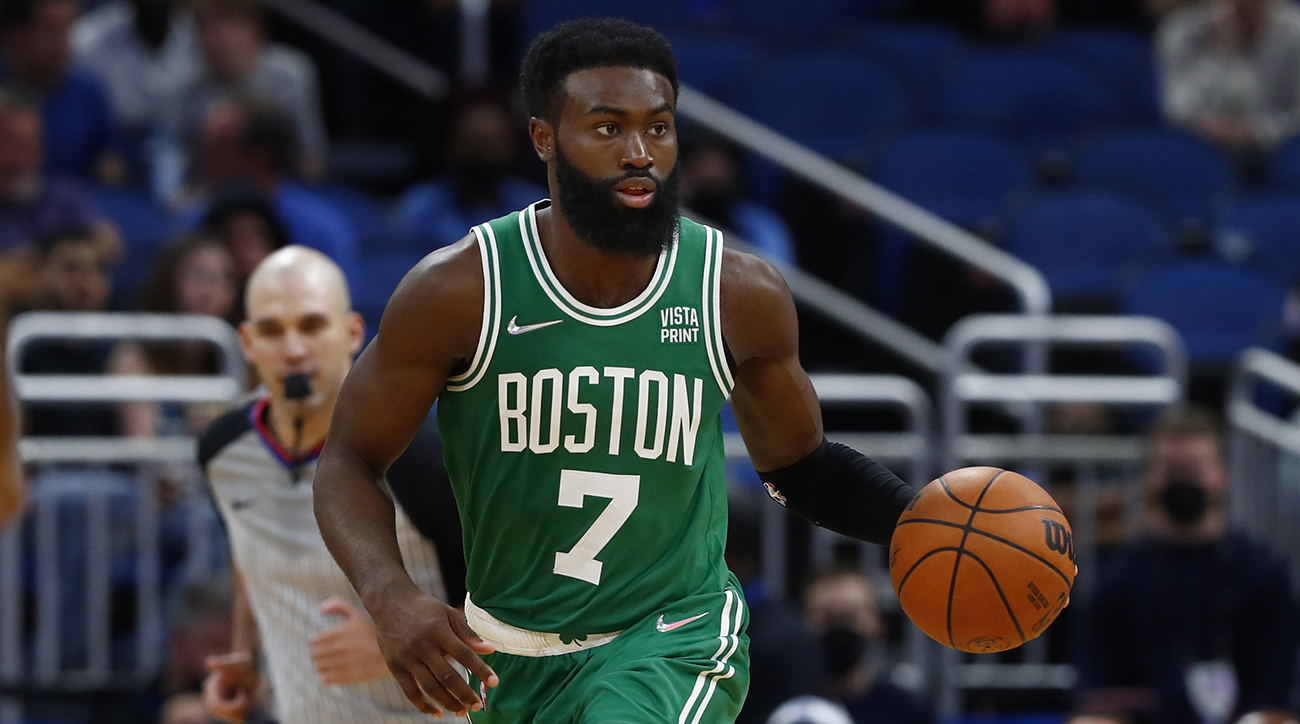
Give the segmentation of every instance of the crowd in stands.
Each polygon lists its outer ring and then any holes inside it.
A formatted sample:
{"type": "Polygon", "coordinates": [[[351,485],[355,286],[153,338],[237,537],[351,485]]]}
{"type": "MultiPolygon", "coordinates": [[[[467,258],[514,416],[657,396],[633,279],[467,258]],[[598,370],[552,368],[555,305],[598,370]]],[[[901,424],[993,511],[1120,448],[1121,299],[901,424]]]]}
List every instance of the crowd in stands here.
{"type": "MultiPolygon", "coordinates": [[[[472,226],[523,207],[547,194],[513,95],[518,51],[532,34],[571,14],[620,12],[660,27],[674,40],[683,80],[1039,267],[1064,311],[1135,312],[1164,317],[1182,331],[1200,380],[1198,401],[1221,405],[1223,372],[1246,345],[1300,348],[1300,6],[1290,0],[685,0],[624,7],[584,0],[492,1],[490,69],[430,109],[412,94],[392,97],[337,51],[292,46],[261,0],[2,0],[0,18],[0,310],[120,310],[202,314],[236,323],[243,318],[243,285],[258,262],[286,243],[315,247],[340,263],[371,333],[401,276],[426,253],[462,238],[472,226]],[[396,147],[407,162],[391,165],[381,148],[356,163],[340,147],[396,147]],[[358,140],[341,128],[390,136],[358,140]]],[[[1223,458],[1209,427],[1200,423],[1165,435],[1201,441],[1152,458],[1147,538],[1117,552],[1100,585],[1120,600],[1192,601],[1179,620],[1146,605],[1098,605],[1080,621],[1083,688],[1077,722],[1184,722],[1224,703],[1189,701],[1183,673],[1235,682],[1229,715],[1290,706],[1277,688],[1294,680],[1295,625],[1282,619],[1262,637],[1246,637],[1239,622],[1280,615],[1289,583],[1269,555],[1221,525],[1223,458]],[[1200,512],[1187,521],[1169,500],[1175,480],[1200,486],[1200,512]],[[1140,640],[1145,658],[1123,657],[1117,631],[1140,640]]],[[[789,177],[717,136],[682,123],[681,188],[685,206],[778,263],[804,268],[935,338],[966,313],[1014,309],[1015,299],[1001,284],[917,243],[850,203],[789,177]]],[[[760,723],[785,700],[810,694],[835,699],[855,724],[931,721],[932,714],[892,680],[881,656],[886,632],[869,579],[839,568],[809,583],[799,606],[762,587],[752,540],[728,551],[751,607],[753,686],[741,724],[760,723]]],[[[184,581],[169,643],[172,666],[152,698],[170,724],[206,721],[195,691],[204,651],[223,651],[221,586],[184,581]]],[[[205,346],[42,343],[16,364],[27,373],[212,374],[218,360],[205,346]]],[[[132,405],[25,409],[26,435],[152,436],[197,433],[220,411],[207,405],[132,405]]],[[[326,3],[457,77],[462,74],[457,3],[335,0],[326,3]]],[[[808,366],[879,370],[816,334],[807,342],[808,366]]],[[[757,527],[737,502],[732,531],[743,538],[757,527]]]]}

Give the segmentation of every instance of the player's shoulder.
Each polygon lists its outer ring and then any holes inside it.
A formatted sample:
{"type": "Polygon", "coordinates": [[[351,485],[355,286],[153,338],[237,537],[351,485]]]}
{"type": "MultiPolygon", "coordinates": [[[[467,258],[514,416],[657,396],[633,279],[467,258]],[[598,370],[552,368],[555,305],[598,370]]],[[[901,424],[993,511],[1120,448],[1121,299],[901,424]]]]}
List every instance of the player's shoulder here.
{"type": "Polygon", "coordinates": [[[210,462],[229,446],[252,429],[250,413],[256,401],[240,405],[228,411],[216,419],[199,438],[198,447],[198,460],[201,470],[206,470],[210,462]]]}
{"type": "Polygon", "coordinates": [[[425,256],[411,269],[398,286],[393,297],[394,301],[410,301],[421,303],[436,300],[453,300],[459,296],[469,295],[481,303],[483,280],[483,269],[477,234],[471,233],[454,243],[438,249],[425,256]]]}
{"type": "MultiPolygon", "coordinates": [[[[774,305],[783,306],[791,300],[789,289],[782,275],[775,265],[760,256],[723,247],[720,274],[720,300],[725,309],[739,304],[743,307],[754,305],[774,305]]],[[[757,307],[755,312],[762,312],[757,307]]]]}

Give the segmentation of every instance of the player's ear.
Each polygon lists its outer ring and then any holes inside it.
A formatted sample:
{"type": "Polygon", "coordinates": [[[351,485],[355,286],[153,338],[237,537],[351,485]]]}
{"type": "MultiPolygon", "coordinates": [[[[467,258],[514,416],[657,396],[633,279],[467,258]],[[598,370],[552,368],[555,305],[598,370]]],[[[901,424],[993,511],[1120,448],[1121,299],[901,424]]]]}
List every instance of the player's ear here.
{"type": "Polygon", "coordinates": [[[251,336],[252,332],[250,322],[246,320],[239,324],[237,329],[242,353],[246,359],[250,359],[251,336]]]}
{"type": "Polygon", "coordinates": [[[365,338],[365,323],[363,318],[356,310],[349,313],[347,322],[349,339],[349,348],[350,354],[354,357],[361,351],[365,338]]]}
{"type": "Polygon", "coordinates": [[[549,121],[534,116],[529,119],[529,132],[531,141],[540,160],[548,163],[554,158],[555,138],[555,129],[549,121]]]}

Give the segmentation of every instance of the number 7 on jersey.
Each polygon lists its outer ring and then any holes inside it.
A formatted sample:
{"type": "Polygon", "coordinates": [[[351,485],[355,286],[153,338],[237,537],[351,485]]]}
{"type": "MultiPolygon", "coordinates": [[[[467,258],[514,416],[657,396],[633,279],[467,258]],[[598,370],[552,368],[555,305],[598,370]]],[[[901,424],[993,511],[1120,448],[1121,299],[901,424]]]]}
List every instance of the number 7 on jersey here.
{"type": "Polygon", "coordinates": [[[583,508],[586,496],[591,496],[610,499],[610,503],[570,551],[556,553],[553,573],[586,581],[599,586],[603,564],[595,558],[626,522],[638,504],[640,476],[569,470],[561,470],[558,504],[563,507],[583,508]]]}

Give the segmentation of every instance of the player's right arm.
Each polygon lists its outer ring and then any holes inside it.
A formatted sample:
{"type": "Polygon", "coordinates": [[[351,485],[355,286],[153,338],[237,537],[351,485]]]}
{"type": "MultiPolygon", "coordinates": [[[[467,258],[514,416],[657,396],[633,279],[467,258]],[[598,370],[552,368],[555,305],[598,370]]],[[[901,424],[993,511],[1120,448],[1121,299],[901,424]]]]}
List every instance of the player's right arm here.
{"type": "Polygon", "coordinates": [[[450,375],[462,368],[474,356],[483,319],[483,269],[473,235],[428,256],[405,277],[388,304],[376,338],[359,357],[341,389],[325,447],[319,458],[314,487],[314,507],[320,530],[332,555],[353,584],[374,621],[379,645],[393,674],[408,699],[423,712],[440,717],[443,709],[461,713],[481,707],[481,701],[446,658],[450,656],[492,687],[496,685],[496,674],[475,654],[492,652],[454,609],[419,590],[405,570],[396,538],[394,504],[383,487],[384,473],[409,444],[450,375]]]}

